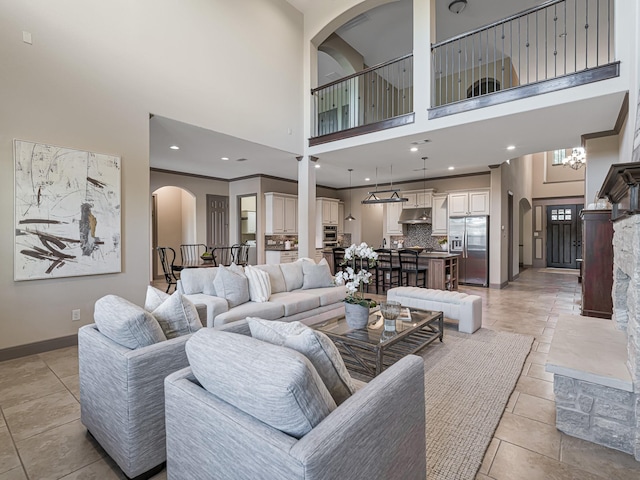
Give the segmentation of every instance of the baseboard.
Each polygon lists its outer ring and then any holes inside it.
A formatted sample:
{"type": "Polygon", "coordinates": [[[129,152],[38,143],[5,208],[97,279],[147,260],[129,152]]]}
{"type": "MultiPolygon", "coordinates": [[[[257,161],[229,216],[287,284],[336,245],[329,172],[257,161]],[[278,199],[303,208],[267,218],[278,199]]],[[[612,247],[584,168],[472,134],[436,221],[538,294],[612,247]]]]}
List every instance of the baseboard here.
{"type": "Polygon", "coordinates": [[[490,284],[489,287],[491,289],[501,289],[505,288],[508,284],[510,282],[506,281],[499,284],[490,284]]]}
{"type": "Polygon", "coordinates": [[[6,348],[0,350],[0,362],[13,359],[36,354],[67,347],[79,344],[77,334],[67,336],[13,347],[6,348]]]}

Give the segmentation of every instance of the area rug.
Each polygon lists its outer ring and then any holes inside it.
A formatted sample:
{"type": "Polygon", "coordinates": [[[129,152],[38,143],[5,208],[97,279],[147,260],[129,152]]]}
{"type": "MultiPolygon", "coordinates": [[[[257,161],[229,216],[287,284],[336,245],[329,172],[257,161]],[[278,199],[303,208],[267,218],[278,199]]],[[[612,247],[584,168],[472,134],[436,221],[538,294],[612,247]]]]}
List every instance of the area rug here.
{"type": "Polygon", "coordinates": [[[426,441],[427,451],[427,480],[457,480],[474,479],[509,399],[519,377],[533,341],[532,336],[490,330],[484,328],[471,335],[462,333],[446,328],[444,343],[436,342],[422,352],[425,363],[426,441]]]}

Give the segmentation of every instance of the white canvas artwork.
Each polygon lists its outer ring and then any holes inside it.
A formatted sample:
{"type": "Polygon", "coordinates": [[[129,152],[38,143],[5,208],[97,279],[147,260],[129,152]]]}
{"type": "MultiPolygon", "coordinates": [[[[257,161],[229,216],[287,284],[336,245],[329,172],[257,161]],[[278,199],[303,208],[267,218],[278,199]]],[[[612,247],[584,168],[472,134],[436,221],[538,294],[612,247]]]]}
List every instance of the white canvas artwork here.
{"type": "Polygon", "coordinates": [[[14,277],[16,281],[112,273],[121,272],[121,217],[120,182],[121,172],[120,157],[77,150],[43,144],[14,140],[15,182],[15,224],[14,277]]]}

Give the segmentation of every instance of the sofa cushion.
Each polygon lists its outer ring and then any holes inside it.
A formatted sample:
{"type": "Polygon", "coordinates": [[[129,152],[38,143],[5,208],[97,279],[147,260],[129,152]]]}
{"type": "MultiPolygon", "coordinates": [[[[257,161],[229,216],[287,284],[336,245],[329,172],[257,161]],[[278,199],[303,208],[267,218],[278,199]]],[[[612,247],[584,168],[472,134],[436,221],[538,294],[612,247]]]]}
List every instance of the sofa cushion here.
{"type": "Polygon", "coordinates": [[[213,327],[216,316],[229,310],[229,306],[226,299],[201,293],[197,294],[187,295],[186,296],[197,308],[201,305],[204,305],[206,309],[206,314],[203,318],[201,315],[201,319],[203,326],[213,327]]]}
{"type": "Polygon", "coordinates": [[[167,339],[173,338],[188,334],[193,333],[201,328],[202,324],[195,306],[191,301],[179,292],[175,292],[152,312],[159,324],[167,339]]]}
{"type": "Polygon", "coordinates": [[[218,272],[213,282],[214,287],[217,293],[217,296],[225,298],[228,302],[230,307],[232,308],[247,302],[251,299],[250,298],[247,278],[240,267],[233,264],[229,267],[222,266],[218,267],[218,272]]]}
{"type": "Polygon", "coordinates": [[[163,302],[171,296],[169,294],[150,285],[147,288],[145,302],[144,306],[144,310],[151,312],[156,308],[163,302]]]}
{"type": "Polygon", "coordinates": [[[226,312],[220,314],[215,317],[213,325],[216,326],[244,319],[250,316],[259,316],[262,318],[273,320],[279,319],[285,315],[285,307],[280,303],[275,303],[271,301],[263,303],[249,302],[240,305],[226,312]]]}
{"type": "Polygon", "coordinates": [[[268,273],[271,286],[271,293],[278,293],[287,291],[285,280],[283,273],[279,265],[266,264],[264,265],[258,265],[254,267],[268,273]]]}
{"type": "Polygon", "coordinates": [[[271,287],[269,275],[267,272],[248,265],[246,266],[244,271],[247,278],[249,288],[250,298],[251,301],[260,303],[268,301],[271,294],[271,287]]]}
{"type": "Polygon", "coordinates": [[[312,265],[310,262],[302,262],[303,276],[303,284],[302,289],[310,289],[328,287],[334,286],[333,278],[329,266],[326,262],[312,265]]]}
{"type": "Polygon", "coordinates": [[[151,313],[123,298],[113,295],[106,295],[96,301],[94,309],[94,319],[98,329],[101,333],[115,342],[127,348],[134,349],[151,345],[167,339],[158,322],[151,313]]]}
{"type": "Polygon", "coordinates": [[[342,302],[346,298],[347,291],[345,286],[334,286],[330,287],[320,288],[315,289],[297,290],[293,292],[303,292],[308,294],[313,295],[318,297],[320,302],[320,306],[330,305],[342,302]]]}
{"type": "Polygon", "coordinates": [[[296,438],[302,437],[317,425],[336,408],[336,404],[313,366],[305,356],[291,349],[276,346],[247,336],[210,329],[201,329],[186,342],[186,351],[194,376],[205,389],[217,397],[276,429],[296,438]]]}
{"type": "Polygon", "coordinates": [[[216,295],[216,292],[213,283],[218,271],[218,267],[213,267],[209,268],[188,268],[181,271],[180,277],[182,288],[185,294],[191,294],[204,293],[210,295],[216,295]]]}
{"type": "MultiPolygon", "coordinates": [[[[285,292],[277,294],[271,294],[270,303],[279,304],[283,306],[284,310],[284,316],[290,316],[311,310],[320,306],[320,298],[316,295],[312,295],[301,292],[285,292]]],[[[257,313],[256,316],[263,318],[261,314],[257,313]]]]}
{"type": "Polygon", "coordinates": [[[299,322],[284,322],[251,318],[247,318],[252,337],[260,340],[294,349],[307,357],[313,365],[331,394],[337,405],[339,405],[354,393],[356,389],[336,346],[324,333],[314,330],[299,322]]]}
{"type": "Polygon", "coordinates": [[[302,265],[305,260],[298,260],[291,263],[279,264],[284,277],[286,287],[286,291],[290,291],[302,288],[303,282],[303,274],[302,265]]]}

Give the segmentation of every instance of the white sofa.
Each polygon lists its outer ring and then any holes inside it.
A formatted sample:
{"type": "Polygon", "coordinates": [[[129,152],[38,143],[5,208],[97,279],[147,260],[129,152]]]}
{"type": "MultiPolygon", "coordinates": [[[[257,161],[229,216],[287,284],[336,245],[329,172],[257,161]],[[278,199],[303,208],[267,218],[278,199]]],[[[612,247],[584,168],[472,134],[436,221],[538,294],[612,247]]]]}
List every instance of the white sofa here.
{"type": "Polygon", "coordinates": [[[396,287],[387,291],[387,299],[400,302],[403,306],[427,310],[442,311],[445,318],[458,321],[458,331],[466,333],[473,333],[482,327],[482,300],[480,296],[453,291],[447,291],[414,287],[396,287]]]}
{"type": "Polygon", "coordinates": [[[343,286],[328,286],[320,288],[304,288],[306,285],[303,264],[305,262],[315,265],[313,261],[308,259],[280,265],[259,265],[255,267],[268,273],[272,292],[268,302],[255,302],[251,301],[230,307],[228,300],[217,294],[214,283],[220,267],[183,269],[176,289],[197,306],[203,324],[211,328],[253,316],[269,320],[292,321],[300,321],[306,324],[319,323],[344,314],[344,300],[347,289],[343,286]]]}

